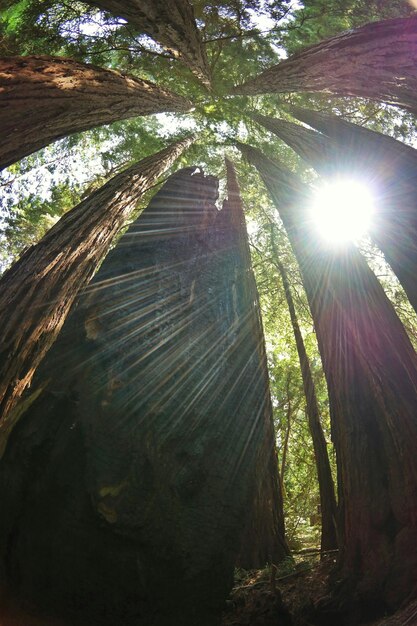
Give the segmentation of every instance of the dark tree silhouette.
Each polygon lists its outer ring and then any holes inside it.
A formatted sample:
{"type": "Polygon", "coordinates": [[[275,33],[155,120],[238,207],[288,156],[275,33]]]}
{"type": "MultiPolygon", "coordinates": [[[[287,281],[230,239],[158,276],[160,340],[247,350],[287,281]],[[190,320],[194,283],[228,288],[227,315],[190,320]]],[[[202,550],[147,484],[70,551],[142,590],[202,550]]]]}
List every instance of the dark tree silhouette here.
{"type": "Polygon", "coordinates": [[[217,210],[218,180],[191,167],[173,174],[112,251],[72,311],[58,339],[38,371],[31,389],[39,394],[14,426],[0,467],[0,491],[4,511],[0,533],[2,568],[12,593],[52,611],[71,611],[91,623],[165,625],[173,619],[180,625],[216,624],[233,579],[233,571],[248,516],[265,523],[275,558],[287,554],[281,511],[266,500],[270,497],[281,506],[270,486],[278,484],[271,419],[271,406],[259,312],[244,241],[242,213],[231,190],[222,212],[217,210]]]}

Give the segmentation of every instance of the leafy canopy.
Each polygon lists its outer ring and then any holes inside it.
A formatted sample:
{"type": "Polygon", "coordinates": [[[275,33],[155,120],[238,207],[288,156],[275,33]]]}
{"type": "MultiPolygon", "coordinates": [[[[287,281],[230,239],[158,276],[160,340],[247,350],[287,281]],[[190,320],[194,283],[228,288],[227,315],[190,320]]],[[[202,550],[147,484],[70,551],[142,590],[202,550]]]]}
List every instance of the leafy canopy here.
{"type": "MultiPolygon", "coordinates": [[[[237,165],[251,233],[252,256],[261,300],[266,337],[279,454],[282,463],[287,521],[290,537],[295,546],[299,536],[305,536],[319,500],[312,445],[308,431],[302,383],[292,329],[281,281],[277,272],[270,240],[270,222],[278,227],[280,254],[290,277],[300,325],[312,365],[324,428],[330,446],[328,399],[312,322],[298,269],[278,216],[255,172],[242,161],[232,142],[237,139],[259,147],[266,154],[279,158],[308,181],[316,177],[289,148],[253,121],[251,114],[255,112],[288,118],[286,106],[293,103],[336,112],[350,119],[407,141],[415,136],[414,119],[395,109],[359,99],[330,98],[325,95],[286,94],[249,97],[228,95],[231,87],[258,73],[301,48],[344,30],[378,19],[409,15],[412,7],[402,0],[306,0],[299,2],[288,0],[194,0],[193,7],[213,78],[213,93],[208,93],[191,72],[158,44],[121,19],[78,1],[40,0],[2,0],[0,16],[0,52],[1,56],[14,55],[46,54],[63,56],[126,72],[155,82],[192,100],[195,109],[187,115],[162,114],[122,121],[62,140],[8,168],[0,177],[0,262],[4,268],[26,247],[35,243],[62,214],[124,167],[162,148],[166,143],[191,130],[198,133],[199,141],[173,166],[197,165],[223,177],[225,151],[237,165]]],[[[403,293],[376,252],[369,247],[367,255],[384,276],[385,285],[415,340],[417,324],[403,293]]],[[[138,207],[139,212],[149,199],[145,196],[138,207]]],[[[318,539],[318,530],[313,527],[312,537],[318,539]]]]}

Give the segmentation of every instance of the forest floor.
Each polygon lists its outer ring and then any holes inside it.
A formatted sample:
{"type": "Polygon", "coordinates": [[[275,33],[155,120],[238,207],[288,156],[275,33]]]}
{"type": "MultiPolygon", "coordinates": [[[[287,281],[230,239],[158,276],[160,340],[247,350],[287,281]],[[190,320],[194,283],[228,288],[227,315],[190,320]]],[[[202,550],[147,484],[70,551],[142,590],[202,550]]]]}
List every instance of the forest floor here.
{"type": "MultiPolygon", "coordinates": [[[[328,578],[335,560],[330,557],[321,563],[317,557],[310,556],[292,565],[293,572],[284,573],[269,569],[249,571],[237,570],[235,584],[222,619],[221,626],[344,626],[345,622],[333,616],[322,621],[316,607],[327,594],[328,578]]],[[[5,605],[0,602],[0,626],[75,626],[72,621],[61,621],[54,618],[37,617],[20,609],[14,604],[5,605]]],[[[394,614],[370,622],[350,621],[348,626],[417,626],[417,600],[394,614]]],[[[168,626],[182,626],[173,620],[168,626]]],[[[289,563],[283,567],[289,569],[289,563]]]]}
{"type": "MultiPolygon", "coordinates": [[[[235,573],[235,583],[222,618],[221,626],[417,626],[417,600],[390,616],[383,616],[376,620],[364,622],[351,617],[346,622],[343,616],[325,613],[318,608],[328,596],[329,577],[335,562],[335,555],[330,553],[321,561],[319,551],[304,551],[280,565],[279,569],[275,567],[249,571],[237,569],[235,573]]],[[[74,626],[73,621],[61,621],[54,618],[39,617],[20,608],[10,599],[5,602],[5,596],[0,593],[0,626],[74,626]]],[[[175,621],[168,626],[182,626],[175,621]]]]}
{"type": "Polygon", "coordinates": [[[335,561],[333,554],[320,561],[319,555],[311,553],[298,557],[294,563],[289,563],[279,570],[271,569],[247,571],[237,570],[235,584],[228,602],[227,609],[223,615],[222,626],[343,626],[347,624],[351,626],[417,626],[417,600],[390,616],[381,617],[377,620],[364,622],[351,617],[344,621],[342,616],[321,614],[318,608],[328,594],[328,580],[335,561]],[[284,570],[292,568],[289,573],[284,570]]]}

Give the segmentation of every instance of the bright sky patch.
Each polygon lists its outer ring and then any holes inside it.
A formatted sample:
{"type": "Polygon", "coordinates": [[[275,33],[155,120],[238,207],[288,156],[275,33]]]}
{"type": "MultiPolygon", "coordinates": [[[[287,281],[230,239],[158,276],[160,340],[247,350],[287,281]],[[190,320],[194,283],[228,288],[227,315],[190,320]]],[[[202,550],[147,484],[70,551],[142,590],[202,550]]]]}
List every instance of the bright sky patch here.
{"type": "Polygon", "coordinates": [[[311,210],[313,223],[323,239],[332,244],[337,244],[360,239],[368,231],[375,210],[373,194],[370,188],[360,181],[345,179],[338,179],[324,183],[316,189],[311,210]]]}

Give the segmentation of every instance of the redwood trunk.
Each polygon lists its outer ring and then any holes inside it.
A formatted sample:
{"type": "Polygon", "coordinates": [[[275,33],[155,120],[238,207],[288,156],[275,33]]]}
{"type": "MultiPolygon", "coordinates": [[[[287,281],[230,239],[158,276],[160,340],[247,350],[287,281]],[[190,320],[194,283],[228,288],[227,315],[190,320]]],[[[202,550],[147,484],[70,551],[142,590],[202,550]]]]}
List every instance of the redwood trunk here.
{"type": "Polygon", "coordinates": [[[317,129],[325,135],[316,134],[316,147],[307,145],[305,141],[306,133],[314,132],[294,125],[293,135],[298,134],[298,145],[291,143],[285,129],[270,126],[270,130],[277,133],[322,175],[342,174],[357,176],[368,182],[375,196],[377,210],[370,226],[369,234],[380,249],[402,285],[413,307],[417,310],[417,150],[392,138],[348,122],[336,116],[295,108],[293,112],[296,117],[317,129]]]}
{"type": "Polygon", "coordinates": [[[295,175],[265,157],[255,149],[244,147],[244,151],[259,170],[281,215],[299,262],[315,325],[329,390],[333,439],[337,454],[339,490],[341,552],[339,559],[338,579],[346,584],[338,591],[350,594],[350,606],[354,605],[352,593],[361,602],[363,613],[381,612],[384,606],[393,609],[408,597],[416,594],[417,564],[417,458],[415,452],[417,440],[417,358],[403,327],[379,283],[355,248],[348,246],[338,253],[318,249],[311,232],[305,212],[308,190],[295,175]]]}
{"type": "Polygon", "coordinates": [[[252,116],[254,120],[276,135],[296,152],[310,165],[314,168],[321,174],[326,173],[327,175],[332,168],[336,171],[340,168],[340,164],[343,158],[344,153],[337,155],[338,146],[331,139],[303,126],[286,121],[286,120],[256,114],[252,116]],[[338,156],[338,165],[334,164],[338,156]]]}
{"type": "Polygon", "coordinates": [[[380,155],[374,153],[382,150],[386,150],[390,153],[391,159],[394,163],[398,159],[403,159],[405,155],[417,165],[417,152],[414,148],[391,137],[358,125],[348,121],[339,116],[331,114],[295,106],[290,106],[290,113],[296,118],[319,131],[336,142],[344,142],[348,151],[357,147],[360,138],[365,145],[363,147],[367,154],[366,158],[370,158],[373,153],[372,161],[375,166],[380,160],[380,155]]]}
{"type": "Polygon", "coordinates": [[[50,612],[71,613],[71,623],[145,625],[214,626],[230,587],[245,520],[253,504],[257,482],[272,460],[271,409],[257,307],[242,242],[240,217],[233,216],[233,203],[217,211],[217,179],[188,168],[173,175],[108,256],[79,301],[33,381],[32,390],[40,393],[13,428],[0,467],[0,497],[2,504],[0,531],[1,572],[12,592],[50,612]]]}
{"type": "Polygon", "coordinates": [[[246,291],[246,298],[256,302],[254,313],[250,320],[252,327],[251,334],[257,341],[257,350],[261,364],[265,399],[268,404],[269,422],[266,428],[265,439],[258,451],[258,458],[256,462],[256,484],[253,503],[246,516],[246,524],[236,565],[245,569],[260,569],[271,563],[278,563],[291,554],[285,538],[285,528],[281,482],[279,475],[272,407],[269,388],[269,379],[263,329],[256,283],[252,267],[243,206],[236,174],[233,164],[226,158],[228,198],[223,206],[231,213],[233,226],[239,238],[239,251],[242,265],[246,270],[243,287],[246,291]]]}
{"type": "Polygon", "coordinates": [[[352,31],[348,31],[319,43],[266,70],[256,77],[233,89],[234,94],[255,95],[263,93],[309,92],[323,92],[344,96],[357,96],[400,106],[413,113],[417,113],[417,17],[394,19],[371,23],[352,31]]]}
{"type": "Polygon", "coordinates": [[[0,346],[0,457],[11,428],[18,414],[13,410],[26,387],[30,384],[35,370],[56,338],[78,292],[90,279],[109,249],[114,237],[134,210],[140,197],[174,161],[191,142],[192,138],[187,138],[137,163],[115,177],[63,216],[48,232],[38,244],[28,249],[23,255],[0,279],[0,324],[2,331],[0,346]]]}
{"type": "Polygon", "coordinates": [[[281,277],[292,324],[301,370],[304,392],[306,399],[306,410],[310,432],[312,438],[319,485],[322,529],[321,538],[321,547],[322,551],[337,549],[337,533],[336,528],[337,506],[326,442],[321,424],[319,408],[310,364],[297,318],[289,280],[284,266],[280,260],[276,245],[272,238],[274,261],[281,277]]]}
{"type": "Polygon", "coordinates": [[[115,15],[126,19],[129,23],[161,44],[176,58],[188,66],[191,70],[207,88],[210,88],[210,72],[206,55],[195,20],[193,6],[188,0],[88,0],[88,2],[115,15]]]}
{"type": "Polygon", "coordinates": [[[5,167],[63,137],[122,119],[162,112],[187,112],[192,104],[185,99],[149,82],[113,71],[59,57],[41,56],[9,57],[0,59],[0,127],[2,131],[2,139],[0,147],[0,169],[5,167]]]}

